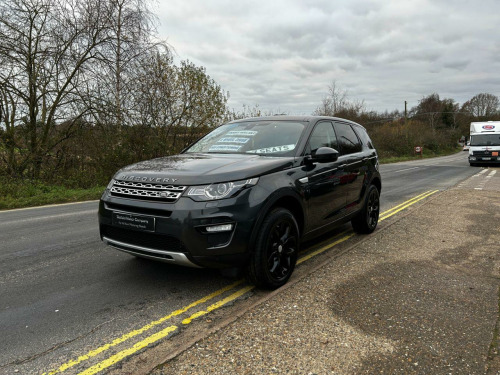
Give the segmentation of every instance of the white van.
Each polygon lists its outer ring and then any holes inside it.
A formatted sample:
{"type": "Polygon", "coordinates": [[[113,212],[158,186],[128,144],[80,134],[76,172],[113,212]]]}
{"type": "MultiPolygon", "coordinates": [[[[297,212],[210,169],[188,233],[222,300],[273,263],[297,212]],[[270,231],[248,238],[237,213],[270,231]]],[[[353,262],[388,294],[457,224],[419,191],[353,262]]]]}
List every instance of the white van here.
{"type": "Polygon", "coordinates": [[[473,166],[480,164],[500,163],[500,121],[489,121],[487,122],[472,122],[470,126],[470,140],[469,157],[468,157],[470,165],[473,166]]]}

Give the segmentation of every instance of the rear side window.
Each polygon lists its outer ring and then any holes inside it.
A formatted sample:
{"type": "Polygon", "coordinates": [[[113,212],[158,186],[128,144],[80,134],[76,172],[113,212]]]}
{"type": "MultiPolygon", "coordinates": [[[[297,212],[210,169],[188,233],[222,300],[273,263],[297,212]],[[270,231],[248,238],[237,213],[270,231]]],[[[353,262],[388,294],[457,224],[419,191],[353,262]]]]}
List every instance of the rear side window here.
{"type": "Polygon", "coordinates": [[[362,150],[361,144],[356,134],[350,125],[341,123],[335,123],[334,125],[337,136],[338,142],[340,146],[342,154],[349,154],[359,152],[362,150]]]}
{"type": "Polygon", "coordinates": [[[372,149],[376,148],[373,145],[371,140],[369,136],[364,128],[360,126],[353,126],[353,128],[361,141],[363,141],[361,142],[369,148],[372,149]]]}

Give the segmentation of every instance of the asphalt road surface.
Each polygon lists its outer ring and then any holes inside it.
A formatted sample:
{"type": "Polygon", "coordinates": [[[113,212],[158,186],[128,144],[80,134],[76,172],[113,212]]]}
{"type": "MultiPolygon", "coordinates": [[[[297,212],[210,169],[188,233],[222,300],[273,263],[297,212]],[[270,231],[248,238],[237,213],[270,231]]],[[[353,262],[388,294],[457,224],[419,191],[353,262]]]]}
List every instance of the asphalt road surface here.
{"type": "MultiPolygon", "coordinates": [[[[0,212],[0,373],[42,373],[59,368],[58,372],[63,372],[59,366],[87,353],[172,311],[179,309],[232,283],[215,270],[182,268],[138,259],[104,246],[99,239],[97,225],[97,202],[80,203],[0,212]]],[[[477,173],[481,169],[468,166],[466,152],[449,156],[380,166],[383,181],[382,196],[382,212],[426,191],[446,189],[477,173]]],[[[75,367],[63,373],[76,373],[84,367],[75,367]]]]}

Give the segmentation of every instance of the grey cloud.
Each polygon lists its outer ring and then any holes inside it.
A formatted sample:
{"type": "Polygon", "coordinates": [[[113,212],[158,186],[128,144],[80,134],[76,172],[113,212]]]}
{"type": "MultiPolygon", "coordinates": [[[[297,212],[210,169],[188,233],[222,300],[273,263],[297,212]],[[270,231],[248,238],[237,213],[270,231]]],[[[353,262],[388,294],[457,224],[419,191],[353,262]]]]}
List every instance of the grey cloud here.
{"type": "Polygon", "coordinates": [[[471,60],[460,59],[462,60],[453,61],[446,63],[445,63],[442,65],[446,68],[457,70],[463,70],[469,65],[470,61],[471,60]]]}
{"type": "Polygon", "coordinates": [[[235,2],[226,0],[170,0],[159,7],[160,34],[174,46],[181,59],[189,59],[207,68],[207,73],[231,94],[229,105],[234,108],[257,104],[264,110],[279,109],[293,113],[311,113],[321,101],[333,79],[348,91],[352,98],[364,101],[369,109],[382,110],[400,108],[405,99],[413,106],[424,96],[434,92],[463,102],[479,92],[489,92],[499,96],[498,80],[500,44],[496,32],[500,3],[496,0],[487,0],[479,4],[467,1],[417,0],[409,2],[397,2],[358,0],[348,1],[312,0],[307,2],[292,0],[235,2]]]}

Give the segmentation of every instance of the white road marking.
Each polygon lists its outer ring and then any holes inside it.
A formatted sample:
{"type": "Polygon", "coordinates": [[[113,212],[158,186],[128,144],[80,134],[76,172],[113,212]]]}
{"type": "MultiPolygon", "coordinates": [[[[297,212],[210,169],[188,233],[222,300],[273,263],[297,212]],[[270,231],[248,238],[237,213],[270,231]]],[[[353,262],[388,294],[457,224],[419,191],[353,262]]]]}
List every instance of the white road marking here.
{"type": "Polygon", "coordinates": [[[0,224],[3,224],[24,223],[36,221],[40,221],[53,219],[66,217],[80,215],[93,214],[97,214],[97,209],[90,209],[92,210],[79,211],[68,213],[52,215],[43,216],[39,217],[33,217],[27,218],[8,221],[0,224]]]}
{"type": "Polygon", "coordinates": [[[395,171],[392,173],[397,173],[410,170],[418,169],[421,167],[411,167],[413,168],[408,168],[400,170],[395,171]]]}
{"type": "Polygon", "coordinates": [[[75,202],[67,203],[55,204],[38,206],[21,208],[16,209],[4,210],[0,211],[0,215],[3,213],[19,211],[30,210],[42,208],[55,207],[72,205],[76,205],[81,204],[93,202],[99,202],[99,200],[89,200],[87,201],[75,202]]]}

